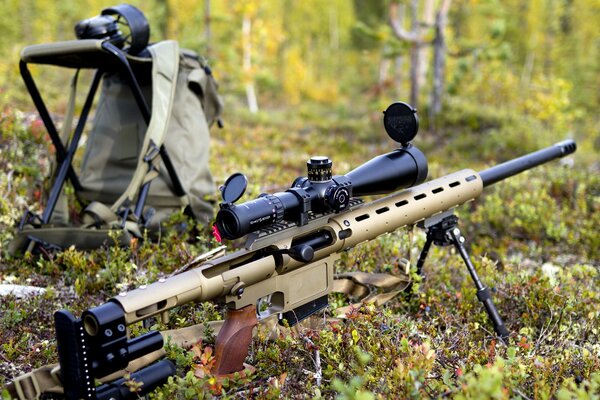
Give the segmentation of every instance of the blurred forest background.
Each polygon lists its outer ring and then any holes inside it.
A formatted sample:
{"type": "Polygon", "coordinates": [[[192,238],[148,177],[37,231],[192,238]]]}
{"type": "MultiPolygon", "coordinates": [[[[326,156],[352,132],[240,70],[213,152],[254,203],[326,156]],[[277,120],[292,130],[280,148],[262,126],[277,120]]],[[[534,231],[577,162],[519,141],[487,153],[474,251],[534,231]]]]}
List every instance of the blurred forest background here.
{"type": "MultiPolygon", "coordinates": [[[[194,49],[208,58],[221,85],[229,114],[248,108],[252,113],[283,108],[344,118],[363,118],[370,111],[381,111],[393,100],[409,101],[418,108],[428,127],[444,130],[459,122],[475,124],[474,128],[500,128],[504,120],[532,119],[532,136],[556,137],[576,136],[591,145],[598,140],[600,93],[600,3],[596,0],[486,0],[409,0],[403,1],[317,0],[291,1],[132,0],[146,15],[152,27],[151,40],[177,39],[182,46],[194,49]]],[[[95,15],[114,2],[103,0],[66,1],[3,0],[3,15],[0,19],[0,82],[1,104],[31,110],[31,104],[18,75],[18,54],[25,45],[74,39],[73,26],[79,20],[95,15]]],[[[52,74],[46,81],[51,100],[67,102],[63,87],[52,74]]]]}

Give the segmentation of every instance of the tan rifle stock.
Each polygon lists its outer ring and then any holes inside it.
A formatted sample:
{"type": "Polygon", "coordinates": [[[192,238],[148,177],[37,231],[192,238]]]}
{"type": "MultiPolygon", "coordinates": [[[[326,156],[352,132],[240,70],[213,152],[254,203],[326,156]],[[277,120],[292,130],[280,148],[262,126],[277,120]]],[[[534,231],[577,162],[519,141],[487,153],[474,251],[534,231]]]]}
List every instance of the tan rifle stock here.
{"type": "Polygon", "coordinates": [[[269,236],[259,247],[253,242],[247,243],[247,248],[208,262],[195,269],[119,295],[109,300],[119,304],[124,311],[127,325],[158,314],[165,316],[169,309],[193,301],[215,301],[227,304],[230,309],[240,309],[250,305],[256,305],[260,299],[270,297],[269,307],[260,313],[263,317],[292,310],[310,301],[328,294],[331,290],[333,279],[333,264],[340,256],[340,252],[404,226],[415,224],[419,221],[472,200],[481,194],[483,186],[479,175],[471,170],[463,170],[402,191],[356,207],[348,211],[330,215],[327,221],[321,224],[313,223],[269,236]],[[307,237],[323,231],[328,232],[332,239],[332,243],[323,248],[316,250],[312,262],[304,263],[278,251],[290,249],[293,240],[302,237],[307,237]],[[259,255],[264,251],[266,256],[259,255]]]}
{"type": "MultiPolygon", "coordinates": [[[[471,170],[463,170],[353,208],[345,212],[328,215],[301,227],[293,227],[262,238],[250,237],[245,249],[207,262],[196,268],[119,295],[109,300],[122,308],[127,325],[158,315],[166,320],[170,309],[194,301],[213,301],[226,304],[230,311],[224,326],[217,339],[217,356],[215,373],[228,373],[243,370],[243,362],[252,337],[246,332],[257,324],[256,307],[260,318],[291,312],[330,293],[333,286],[334,262],[340,258],[340,253],[361,243],[432,216],[474,199],[482,192],[483,184],[478,174],[471,170]],[[284,253],[291,248],[294,241],[324,233],[330,238],[330,243],[315,250],[314,256],[310,262],[299,261],[284,253]]],[[[88,334],[93,337],[99,334],[95,313],[89,313],[83,317],[83,325],[88,334]]]]}

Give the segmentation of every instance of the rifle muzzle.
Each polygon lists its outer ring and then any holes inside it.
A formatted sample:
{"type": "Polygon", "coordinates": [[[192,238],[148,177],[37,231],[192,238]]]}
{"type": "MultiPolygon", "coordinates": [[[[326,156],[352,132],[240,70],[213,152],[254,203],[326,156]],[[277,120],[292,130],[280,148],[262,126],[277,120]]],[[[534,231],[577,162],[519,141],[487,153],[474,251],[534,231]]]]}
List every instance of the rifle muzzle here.
{"type": "Polygon", "coordinates": [[[574,153],[577,147],[575,141],[571,140],[564,140],[553,145],[526,155],[510,160],[480,172],[479,173],[483,182],[484,187],[488,186],[524,171],[561,157],[574,153]]]}

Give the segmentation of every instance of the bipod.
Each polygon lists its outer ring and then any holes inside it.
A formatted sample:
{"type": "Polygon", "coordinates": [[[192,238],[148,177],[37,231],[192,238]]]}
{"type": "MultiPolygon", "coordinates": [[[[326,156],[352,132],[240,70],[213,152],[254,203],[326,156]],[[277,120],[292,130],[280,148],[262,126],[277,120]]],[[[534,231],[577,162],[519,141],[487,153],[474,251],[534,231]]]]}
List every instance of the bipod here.
{"type": "Polygon", "coordinates": [[[417,263],[417,273],[421,274],[425,260],[432,244],[440,246],[447,246],[452,245],[457,249],[465,264],[477,289],[477,299],[482,302],[489,317],[494,327],[495,331],[505,344],[508,341],[509,333],[493,302],[489,289],[483,285],[471,260],[468,252],[464,244],[465,240],[458,227],[458,217],[450,210],[439,215],[426,219],[418,224],[419,227],[425,229],[427,234],[426,242],[422,250],[417,263]]]}

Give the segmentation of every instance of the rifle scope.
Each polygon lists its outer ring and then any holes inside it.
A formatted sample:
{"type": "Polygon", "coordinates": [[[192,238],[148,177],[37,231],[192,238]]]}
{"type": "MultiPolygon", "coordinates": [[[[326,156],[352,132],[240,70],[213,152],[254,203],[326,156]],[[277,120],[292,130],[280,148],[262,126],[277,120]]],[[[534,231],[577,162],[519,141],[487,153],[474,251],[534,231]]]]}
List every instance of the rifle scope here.
{"type": "Polygon", "coordinates": [[[289,190],[272,194],[264,194],[253,200],[238,205],[232,204],[239,199],[245,191],[247,180],[242,174],[237,173],[229,177],[222,188],[223,200],[216,218],[216,228],[222,237],[232,240],[269,225],[284,221],[294,222],[301,226],[308,223],[308,212],[339,212],[349,208],[350,197],[391,193],[396,190],[413,186],[422,183],[427,177],[427,160],[423,153],[408,142],[415,136],[418,128],[418,122],[415,109],[404,103],[394,103],[385,111],[384,124],[389,135],[393,139],[401,142],[401,147],[389,153],[374,158],[344,175],[332,176],[332,162],[326,157],[313,157],[307,162],[308,176],[296,179],[289,190]]]}

